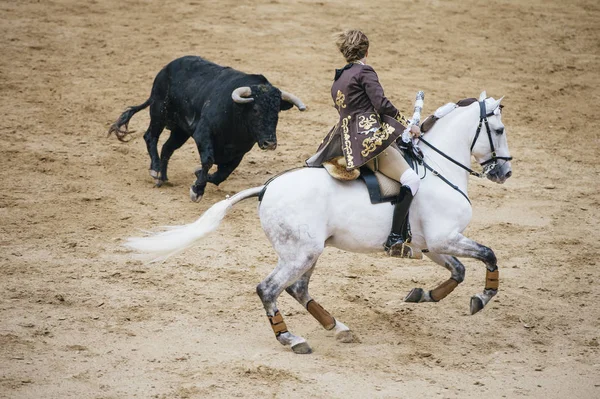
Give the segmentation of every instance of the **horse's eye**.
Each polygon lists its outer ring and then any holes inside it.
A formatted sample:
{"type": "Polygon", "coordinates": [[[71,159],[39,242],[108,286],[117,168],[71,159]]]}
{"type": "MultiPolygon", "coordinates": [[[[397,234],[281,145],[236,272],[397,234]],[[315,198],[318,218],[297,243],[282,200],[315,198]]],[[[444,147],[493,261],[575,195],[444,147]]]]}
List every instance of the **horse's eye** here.
{"type": "Polygon", "coordinates": [[[496,130],[495,131],[496,134],[498,135],[502,135],[504,132],[504,128],[502,128],[504,127],[500,128],[496,130]]]}

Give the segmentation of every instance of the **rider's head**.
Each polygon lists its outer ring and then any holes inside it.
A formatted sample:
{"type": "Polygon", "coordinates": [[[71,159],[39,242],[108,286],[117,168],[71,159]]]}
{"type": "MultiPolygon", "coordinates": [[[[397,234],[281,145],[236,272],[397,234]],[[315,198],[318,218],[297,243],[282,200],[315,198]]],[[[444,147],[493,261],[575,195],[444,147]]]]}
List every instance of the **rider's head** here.
{"type": "Polygon", "coordinates": [[[346,31],[336,34],[335,38],[335,42],[338,48],[348,63],[349,63],[361,60],[368,55],[369,41],[366,35],[361,30],[346,30],[346,31]]]}

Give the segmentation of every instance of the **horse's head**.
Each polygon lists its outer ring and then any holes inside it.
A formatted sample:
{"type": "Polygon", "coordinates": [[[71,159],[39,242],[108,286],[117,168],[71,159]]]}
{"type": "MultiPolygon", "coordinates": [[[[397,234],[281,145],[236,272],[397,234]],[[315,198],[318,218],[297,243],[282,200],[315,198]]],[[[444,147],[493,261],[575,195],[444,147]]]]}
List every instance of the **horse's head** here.
{"type": "Polygon", "coordinates": [[[480,118],[477,130],[471,146],[471,151],[476,160],[483,166],[488,179],[494,182],[502,184],[512,175],[511,159],[510,152],[508,148],[506,132],[501,119],[501,104],[502,98],[496,100],[491,97],[486,99],[486,91],[481,93],[479,100],[480,118]]]}

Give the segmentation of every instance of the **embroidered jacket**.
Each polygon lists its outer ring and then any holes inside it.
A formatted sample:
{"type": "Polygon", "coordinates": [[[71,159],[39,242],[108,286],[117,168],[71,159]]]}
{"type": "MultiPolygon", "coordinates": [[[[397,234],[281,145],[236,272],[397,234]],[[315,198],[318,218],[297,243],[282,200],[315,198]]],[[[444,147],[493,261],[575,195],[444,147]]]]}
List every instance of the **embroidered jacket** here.
{"type": "Polygon", "coordinates": [[[340,117],[339,121],[331,130],[322,142],[315,155],[305,162],[310,166],[319,166],[324,162],[336,156],[344,155],[349,170],[360,167],[378,155],[399,138],[408,123],[408,119],[402,115],[386,97],[376,74],[371,66],[359,64],[349,64],[341,70],[336,71],[336,79],[332,86],[331,92],[334,103],[340,117]]]}

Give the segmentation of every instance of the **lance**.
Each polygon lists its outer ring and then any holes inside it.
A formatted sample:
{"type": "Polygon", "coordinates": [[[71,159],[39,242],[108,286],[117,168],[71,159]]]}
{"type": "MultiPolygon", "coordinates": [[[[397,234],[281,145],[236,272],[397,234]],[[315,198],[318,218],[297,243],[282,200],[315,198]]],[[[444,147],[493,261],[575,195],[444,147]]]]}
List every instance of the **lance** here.
{"type": "Polygon", "coordinates": [[[412,117],[408,125],[404,131],[402,135],[402,139],[405,143],[409,143],[413,137],[410,131],[412,125],[420,126],[419,125],[421,117],[421,112],[423,107],[424,101],[424,91],[419,91],[416,96],[414,107],[414,112],[412,117]]]}

